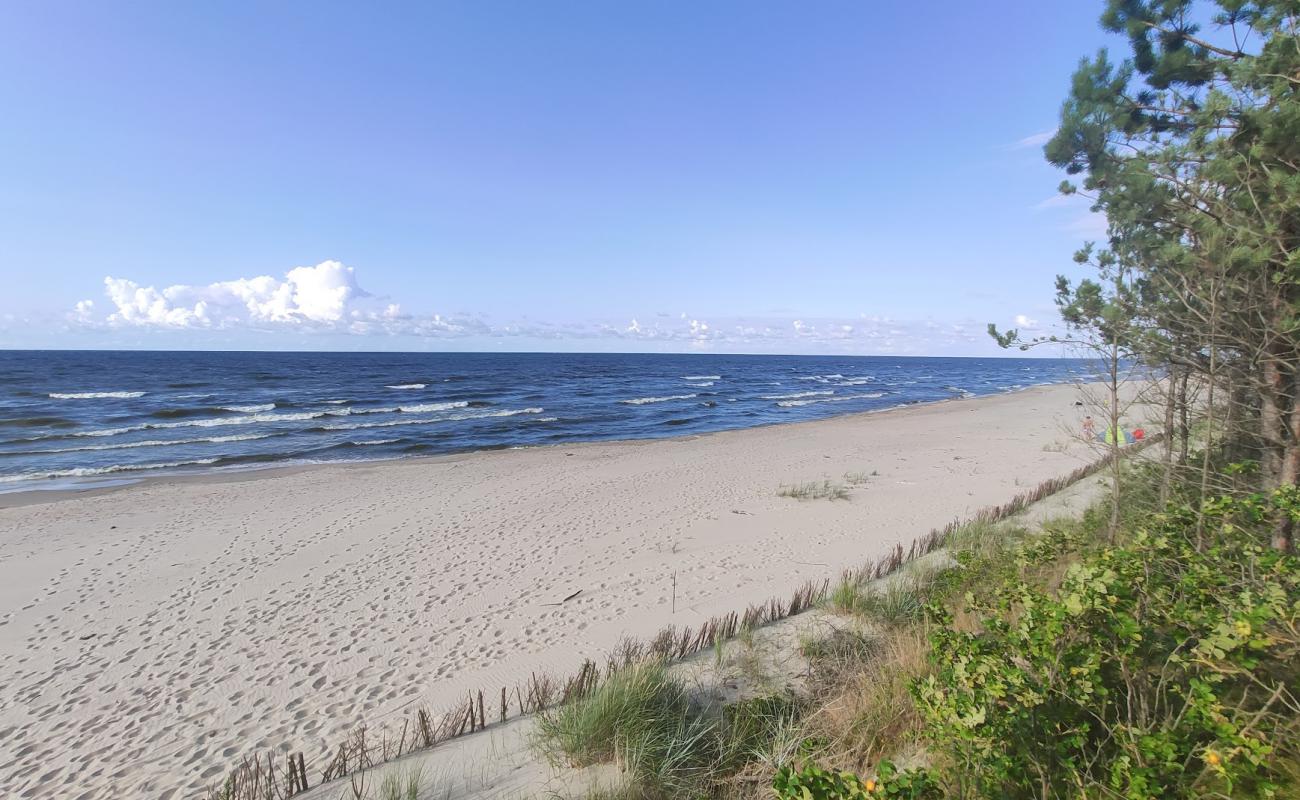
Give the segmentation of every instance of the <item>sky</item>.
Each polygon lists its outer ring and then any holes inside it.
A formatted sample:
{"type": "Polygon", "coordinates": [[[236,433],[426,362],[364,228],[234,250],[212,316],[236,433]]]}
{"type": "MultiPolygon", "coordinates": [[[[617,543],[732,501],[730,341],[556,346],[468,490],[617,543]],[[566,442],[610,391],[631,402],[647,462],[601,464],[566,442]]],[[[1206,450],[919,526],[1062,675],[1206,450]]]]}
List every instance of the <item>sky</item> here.
{"type": "Polygon", "coordinates": [[[1071,254],[1105,229],[1083,200],[1056,196],[1062,176],[1041,157],[1078,59],[1114,42],[1097,27],[1101,1],[1028,0],[982,3],[743,2],[174,3],[52,2],[0,5],[0,348],[62,348],[580,351],[997,355],[987,323],[1041,333],[1054,325],[1053,277],[1077,272],[1071,254]]]}

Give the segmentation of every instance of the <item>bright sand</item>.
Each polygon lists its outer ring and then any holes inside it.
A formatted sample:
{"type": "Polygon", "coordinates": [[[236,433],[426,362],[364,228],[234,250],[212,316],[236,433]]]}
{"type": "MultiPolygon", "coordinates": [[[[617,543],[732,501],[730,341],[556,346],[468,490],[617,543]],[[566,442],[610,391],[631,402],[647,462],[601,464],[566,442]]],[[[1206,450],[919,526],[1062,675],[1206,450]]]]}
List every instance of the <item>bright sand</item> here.
{"type": "Polygon", "coordinates": [[[678,439],[565,446],[246,474],[236,479],[158,480],[111,491],[62,497],[0,496],[0,786],[13,798],[193,797],[245,755],[282,746],[306,752],[313,784],[324,755],[358,724],[396,719],[415,702],[441,708],[479,689],[495,694],[537,671],[568,672],[586,656],[601,657],[623,634],[648,638],[666,624],[688,625],[790,591],[805,580],[829,578],[930,530],[1074,469],[1099,454],[1071,437],[1081,419],[1077,387],[1053,385],[1007,395],[678,439]],[[845,501],[779,498],[780,484],[827,479],[844,484],[846,472],[865,475],[845,501]]]}

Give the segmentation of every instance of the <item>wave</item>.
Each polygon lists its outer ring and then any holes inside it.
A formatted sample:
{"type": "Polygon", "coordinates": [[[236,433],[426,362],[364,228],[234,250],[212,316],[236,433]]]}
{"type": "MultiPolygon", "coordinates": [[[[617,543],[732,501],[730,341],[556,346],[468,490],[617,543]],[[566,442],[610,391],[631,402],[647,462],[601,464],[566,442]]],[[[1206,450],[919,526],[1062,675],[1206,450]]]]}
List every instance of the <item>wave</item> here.
{"type": "Polygon", "coordinates": [[[698,376],[681,376],[681,379],[691,381],[703,381],[707,380],[714,381],[722,379],[720,375],[700,375],[698,376]]]}
{"type": "Polygon", "coordinates": [[[189,444],[212,443],[219,443],[254,440],[268,438],[274,434],[244,434],[223,436],[165,440],[148,440],[136,442],[89,445],[74,447],[45,449],[26,451],[14,451],[3,454],[5,455],[33,455],[125,449],[144,447],[160,447],[189,444]]]}
{"type": "Polygon", "coordinates": [[[532,421],[540,423],[545,423],[558,422],[560,418],[556,417],[542,417],[533,419],[532,421]]]}
{"type": "Polygon", "coordinates": [[[277,407],[275,403],[265,403],[263,404],[222,406],[218,407],[222,410],[241,413],[255,413],[273,410],[277,407]]]}
{"type": "Polygon", "coordinates": [[[299,412],[297,413],[265,414],[251,414],[235,417],[222,417],[160,423],[145,423],[124,427],[73,432],[65,434],[60,437],[90,437],[111,436],[143,430],[156,429],[169,429],[185,427],[213,427],[257,423],[268,423],[311,420],[325,415],[329,412],[299,412]]]}
{"type": "Polygon", "coordinates": [[[878,398],[884,396],[885,392],[875,392],[873,393],[860,394],[836,397],[824,397],[808,399],[792,400],[788,400],[776,403],[780,407],[799,407],[816,403],[839,402],[878,398]]]}
{"type": "Polygon", "coordinates": [[[73,477],[88,477],[123,472],[169,469],[190,466],[212,465],[220,459],[209,458],[193,460],[153,464],[115,465],[103,467],[88,467],[0,476],[0,483],[7,483],[73,477]]]}
{"type": "Polygon", "coordinates": [[[687,385],[692,387],[705,388],[714,386],[714,381],[704,381],[702,382],[688,383],[687,385]]]}
{"type": "Polygon", "coordinates": [[[123,391],[117,392],[93,392],[71,393],[49,393],[48,397],[54,399],[132,399],[144,396],[146,393],[142,391],[135,391],[133,392],[123,391]]]}
{"type": "Polygon", "coordinates": [[[417,390],[426,388],[427,384],[423,383],[412,383],[408,384],[388,385],[384,388],[399,390],[417,390]]]}
{"type": "Polygon", "coordinates": [[[399,407],[398,410],[405,413],[427,413],[466,407],[470,405],[468,401],[452,401],[399,407]]]}
{"type": "Polygon", "coordinates": [[[823,391],[811,391],[801,392],[783,395],[768,395],[760,396],[760,399],[769,400],[789,400],[815,396],[827,396],[835,394],[834,390],[825,390],[823,391]]]}
{"type": "Polygon", "coordinates": [[[635,405],[640,405],[680,400],[684,400],[696,398],[697,394],[691,394],[687,395],[678,395],[659,397],[644,397],[618,401],[620,404],[635,405]]]}
{"type": "Polygon", "coordinates": [[[507,417],[524,414],[540,414],[545,409],[537,406],[523,409],[509,409],[490,412],[454,414],[436,418],[404,419],[364,423],[325,425],[320,430],[330,431],[351,430],[413,425],[434,424],[444,422],[503,417],[507,417]]]}

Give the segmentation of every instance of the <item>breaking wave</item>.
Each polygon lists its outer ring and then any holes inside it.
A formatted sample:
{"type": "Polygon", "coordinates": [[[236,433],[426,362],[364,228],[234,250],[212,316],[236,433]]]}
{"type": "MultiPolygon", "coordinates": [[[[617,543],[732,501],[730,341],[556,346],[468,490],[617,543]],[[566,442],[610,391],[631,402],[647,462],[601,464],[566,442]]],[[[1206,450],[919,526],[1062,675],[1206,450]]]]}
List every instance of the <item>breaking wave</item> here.
{"type": "Polygon", "coordinates": [[[132,399],[144,396],[146,393],[142,391],[135,391],[133,392],[123,391],[117,392],[92,392],[70,393],[49,393],[48,397],[54,399],[132,399]]]}
{"type": "Polygon", "coordinates": [[[823,391],[810,391],[781,395],[768,395],[760,396],[760,399],[769,400],[791,400],[808,397],[819,396],[828,396],[834,394],[834,390],[825,390],[823,391]]]}
{"type": "Polygon", "coordinates": [[[835,397],[824,397],[794,400],[787,400],[776,403],[780,407],[799,407],[818,403],[839,402],[870,399],[877,398],[884,396],[884,392],[875,392],[871,393],[859,394],[835,397]]]}
{"type": "Polygon", "coordinates": [[[5,483],[75,477],[88,477],[123,472],[170,469],[188,466],[212,465],[220,459],[209,458],[203,459],[163,463],[117,465],[89,468],[76,468],[0,476],[0,483],[5,483]]]}
{"type": "Polygon", "coordinates": [[[688,395],[678,395],[658,397],[647,397],[622,400],[617,402],[628,405],[640,405],[680,400],[684,400],[696,398],[697,394],[690,394],[688,395]]]}

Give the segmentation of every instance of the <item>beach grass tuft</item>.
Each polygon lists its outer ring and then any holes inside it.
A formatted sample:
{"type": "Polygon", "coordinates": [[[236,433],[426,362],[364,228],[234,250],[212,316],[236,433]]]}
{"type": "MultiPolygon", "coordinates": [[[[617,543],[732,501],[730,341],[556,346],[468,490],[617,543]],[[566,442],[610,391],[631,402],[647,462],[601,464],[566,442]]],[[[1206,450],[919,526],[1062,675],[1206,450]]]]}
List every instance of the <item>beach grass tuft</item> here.
{"type": "Polygon", "coordinates": [[[609,762],[618,763],[628,783],[621,789],[612,791],[611,796],[653,798],[697,796],[704,787],[768,752],[774,744],[786,750],[801,709],[797,701],[781,696],[763,696],[725,706],[694,697],[681,682],[669,676],[662,662],[650,661],[621,670],[586,697],[539,714],[536,745],[553,761],[580,767],[609,762]]]}
{"type": "Polygon", "coordinates": [[[780,486],[777,491],[777,496],[788,497],[802,500],[813,499],[847,500],[849,495],[848,488],[842,484],[834,483],[829,480],[804,482],[780,486]]]}
{"type": "Polygon", "coordinates": [[[385,775],[380,785],[380,800],[418,800],[423,778],[422,770],[417,766],[403,771],[391,771],[385,775]]]}

